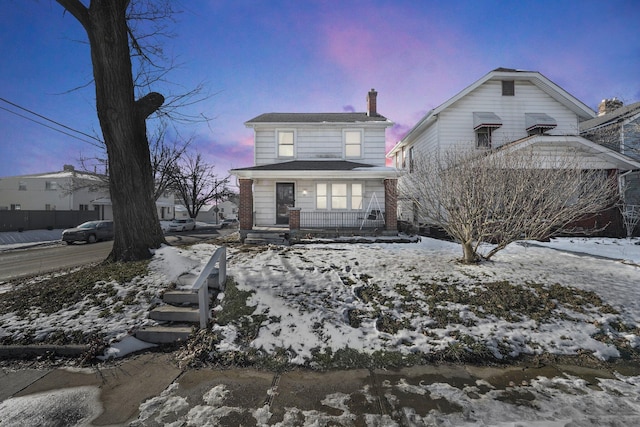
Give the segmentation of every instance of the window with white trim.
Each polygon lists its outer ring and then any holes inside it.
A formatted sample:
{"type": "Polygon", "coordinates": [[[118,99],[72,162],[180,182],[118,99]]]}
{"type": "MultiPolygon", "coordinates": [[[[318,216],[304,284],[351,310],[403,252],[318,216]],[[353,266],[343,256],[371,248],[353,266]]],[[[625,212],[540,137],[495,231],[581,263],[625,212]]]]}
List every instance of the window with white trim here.
{"type": "Polygon", "coordinates": [[[19,191],[26,191],[27,189],[27,185],[26,181],[20,181],[19,184],[19,191]]]}
{"type": "Polygon", "coordinates": [[[362,131],[356,130],[348,130],[344,132],[345,154],[345,158],[358,158],[362,157],[362,131]]]}
{"type": "Polygon", "coordinates": [[[294,131],[278,131],[278,157],[294,157],[294,131]]]}
{"type": "Polygon", "coordinates": [[[476,148],[491,148],[491,144],[492,130],[494,128],[488,127],[482,127],[475,130],[476,138],[476,148]]]}
{"type": "Polygon", "coordinates": [[[364,191],[363,184],[359,183],[354,183],[350,184],[344,183],[316,183],[316,209],[323,210],[333,209],[334,210],[363,210],[364,191]]]}
{"type": "Polygon", "coordinates": [[[327,188],[328,187],[326,183],[318,183],[316,186],[316,209],[328,209],[328,203],[327,205],[328,200],[327,195],[328,195],[327,188]]]}
{"type": "Polygon", "coordinates": [[[45,190],[51,191],[56,190],[58,189],[58,185],[57,182],[53,181],[46,181],[45,184],[45,190]]]}

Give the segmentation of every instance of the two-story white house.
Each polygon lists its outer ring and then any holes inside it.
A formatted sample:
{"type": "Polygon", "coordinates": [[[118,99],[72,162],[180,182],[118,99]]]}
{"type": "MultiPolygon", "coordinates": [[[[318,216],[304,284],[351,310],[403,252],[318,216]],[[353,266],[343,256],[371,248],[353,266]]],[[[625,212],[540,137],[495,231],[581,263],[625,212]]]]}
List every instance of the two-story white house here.
{"type": "MultiPolygon", "coordinates": [[[[443,153],[452,149],[475,150],[479,152],[502,148],[512,150],[531,148],[537,153],[556,155],[563,151],[579,158],[586,168],[606,169],[610,175],[639,168],[638,162],[622,154],[595,143],[579,135],[580,123],[595,117],[595,112],[586,105],[540,73],[533,71],[499,68],[490,72],[442,104],[427,113],[388,154],[398,168],[409,170],[414,158],[423,158],[429,154],[443,153]]],[[[412,207],[399,202],[400,220],[416,223],[420,220],[414,216],[412,207]]],[[[619,212],[611,209],[611,218],[603,218],[620,226],[619,212]]]]}
{"type": "MultiPolygon", "coordinates": [[[[74,226],[87,219],[113,219],[112,208],[106,175],[77,171],[72,165],[65,165],[62,171],[5,177],[0,178],[0,229],[37,228],[49,226],[64,227],[74,226]],[[81,212],[81,215],[62,215],[61,212],[81,212]],[[27,211],[31,212],[29,220],[23,220],[27,211]],[[35,212],[49,212],[49,214],[35,214],[35,212]],[[16,211],[20,211],[24,214],[16,216],[16,211]],[[59,215],[52,215],[57,211],[59,215]]],[[[166,193],[156,201],[158,215],[160,219],[172,219],[174,215],[174,194],[166,193]]]]}
{"type": "Polygon", "coordinates": [[[377,112],[377,92],[372,89],[367,95],[367,112],[317,113],[266,113],[247,121],[245,125],[254,130],[254,166],[230,170],[237,177],[240,189],[239,218],[242,239],[253,228],[288,228],[293,234],[297,230],[360,230],[373,228],[396,233],[396,189],[397,169],[385,166],[385,132],[393,123],[377,112]]]}

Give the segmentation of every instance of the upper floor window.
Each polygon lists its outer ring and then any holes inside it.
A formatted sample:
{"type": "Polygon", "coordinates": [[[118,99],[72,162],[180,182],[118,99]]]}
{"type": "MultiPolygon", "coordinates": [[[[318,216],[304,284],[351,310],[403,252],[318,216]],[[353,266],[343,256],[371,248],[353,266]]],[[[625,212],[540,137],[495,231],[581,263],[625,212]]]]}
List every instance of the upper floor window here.
{"type": "Polygon", "coordinates": [[[414,158],[413,160],[414,154],[414,147],[410,147],[408,157],[409,168],[409,172],[413,172],[413,164],[414,158]]]}
{"type": "Polygon", "coordinates": [[[24,181],[20,181],[19,184],[19,191],[26,191],[27,189],[27,183],[24,181]]]}
{"type": "Polygon", "coordinates": [[[515,82],[512,80],[503,80],[502,83],[502,96],[515,96],[515,82]]]}
{"type": "Polygon", "coordinates": [[[476,130],[476,148],[492,148],[492,128],[488,127],[483,127],[476,130]]]}
{"type": "Polygon", "coordinates": [[[536,135],[541,135],[557,126],[557,121],[553,118],[544,113],[525,113],[525,120],[526,130],[529,136],[536,135]]]}
{"type": "Polygon", "coordinates": [[[294,157],[294,131],[278,131],[278,157],[294,157]]]}
{"type": "Polygon", "coordinates": [[[53,181],[46,181],[45,184],[45,190],[56,190],[58,189],[58,185],[57,182],[53,181]]]}
{"type": "Polygon", "coordinates": [[[362,132],[358,130],[349,130],[344,132],[345,152],[345,157],[350,158],[358,158],[362,157],[362,132]]]}
{"type": "Polygon", "coordinates": [[[494,130],[502,126],[502,119],[494,113],[490,112],[473,112],[473,120],[476,142],[476,148],[492,148],[492,140],[493,130],[494,130]]]}

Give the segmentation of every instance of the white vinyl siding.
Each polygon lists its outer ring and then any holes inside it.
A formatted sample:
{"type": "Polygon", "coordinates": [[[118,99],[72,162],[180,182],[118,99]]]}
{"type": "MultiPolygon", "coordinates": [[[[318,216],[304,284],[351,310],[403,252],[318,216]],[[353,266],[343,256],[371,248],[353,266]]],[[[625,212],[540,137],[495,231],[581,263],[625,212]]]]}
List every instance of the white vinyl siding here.
{"type": "Polygon", "coordinates": [[[302,123],[291,129],[278,128],[272,124],[254,125],[255,148],[255,166],[269,164],[284,160],[335,160],[356,159],[360,162],[377,166],[385,166],[385,156],[386,152],[385,135],[386,123],[368,124],[359,123],[357,128],[353,124],[339,123],[306,124],[302,123]],[[353,130],[360,132],[361,136],[360,155],[356,157],[347,156],[344,137],[345,132],[353,130]],[[278,144],[280,131],[290,131],[294,131],[294,140],[293,157],[280,156],[278,144]]]}
{"type": "Polygon", "coordinates": [[[502,96],[502,87],[500,81],[489,81],[458,101],[452,106],[439,114],[437,124],[438,128],[437,132],[441,150],[456,145],[475,146],[475,136],[473,128],[473,112],[482,111],[489,111],[494,113],[502,119],[502,127],[493,130],[492,137],[492,147],[496,148],[508,142],[527,137],[525,113],[543,112],[556,120],[559,126],[546,133],[551,135],[578,134],[578,119],[575,113],[552,98],[536,86],[528,82],[520,81],[515,81],[515,96],[502,96]]]}

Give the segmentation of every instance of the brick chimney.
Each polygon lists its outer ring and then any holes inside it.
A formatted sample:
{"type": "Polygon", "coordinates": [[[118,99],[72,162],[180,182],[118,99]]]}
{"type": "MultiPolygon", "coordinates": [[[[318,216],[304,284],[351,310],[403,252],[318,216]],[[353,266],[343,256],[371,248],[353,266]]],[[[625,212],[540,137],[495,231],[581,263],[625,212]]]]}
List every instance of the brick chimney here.
{"type": "Polygon", "coordinates": [[[373,88],[368,92],[367,97],[367,115],[370,116],[378,116],[377,109],[377,92],[373,88]]]}
{"type": "Polygon", "coordinates": [[[598,112],[598,116],[602,116],[606,114],[610,113],[623,106],[623,102],[614,97],[610,99],[603,99],[599,105],[598,112]]]}

